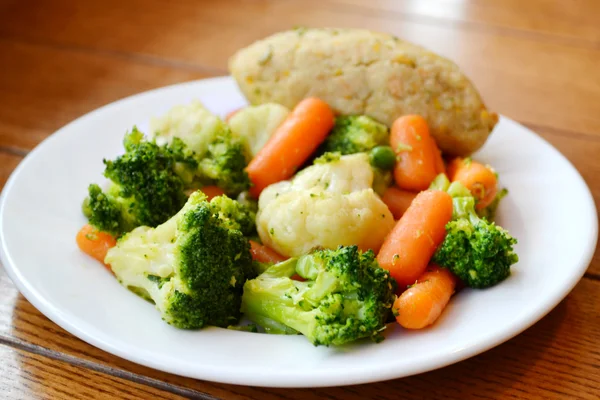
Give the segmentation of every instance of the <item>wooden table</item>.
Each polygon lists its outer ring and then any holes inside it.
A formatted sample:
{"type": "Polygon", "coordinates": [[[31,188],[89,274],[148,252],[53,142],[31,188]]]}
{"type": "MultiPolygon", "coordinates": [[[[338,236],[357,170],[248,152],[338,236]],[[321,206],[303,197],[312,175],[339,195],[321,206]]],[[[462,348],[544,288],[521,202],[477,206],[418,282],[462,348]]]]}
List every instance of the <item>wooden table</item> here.
{"type": "MultiPolygon", "coordinates": [[[[387,31],[425,46],[456,61],[476,83],[490,107],[534,129],[572,161],[591,187],[597,206],[600,199],[600,2],[592,0],[462,0],[239,0],[162,2],[157,0],[36,1],[0,0],[0,186],[13,169],[35,145],[67,122],[102,105],[138,92],[178,82],[226,74],[226,60],[235,50],[259,38],[296,25],[313,26],[361,27],[387,31]]],[[[224,385],[183,378],[139,366],[89,346],[52,323],[25,300],[0,268],[0,399],[42,398],[67,399],[116,398],[165,398],[306,399],[322,397],[333,399],[396,398],[600,398],[600,257],[597,251],[585,277],[555,310],[529,330],[489,352],[444,369],[396,381],[349,387],[308,390],[269,389],[224,385]]]]}

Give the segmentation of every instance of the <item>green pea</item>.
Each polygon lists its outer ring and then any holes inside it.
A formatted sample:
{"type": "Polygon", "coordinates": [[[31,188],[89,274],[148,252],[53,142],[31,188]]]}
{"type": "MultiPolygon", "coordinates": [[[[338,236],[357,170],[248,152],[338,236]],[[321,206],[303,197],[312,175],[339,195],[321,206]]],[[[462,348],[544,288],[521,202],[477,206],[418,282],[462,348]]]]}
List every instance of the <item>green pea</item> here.
{"type": "Polygon", "coordinates": [[[390,146],[375,146],[370,152],[370,163],[374,166],[386,170],[390,170],[394,168],[395,163],[396,159],[396,155],[390,146]]]}

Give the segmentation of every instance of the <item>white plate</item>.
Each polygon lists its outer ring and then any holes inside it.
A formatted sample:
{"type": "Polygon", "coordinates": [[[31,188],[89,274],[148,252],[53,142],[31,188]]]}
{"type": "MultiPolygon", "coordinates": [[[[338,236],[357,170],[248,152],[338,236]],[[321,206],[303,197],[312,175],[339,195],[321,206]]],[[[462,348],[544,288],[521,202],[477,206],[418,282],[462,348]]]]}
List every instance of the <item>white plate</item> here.
{"type": "Polygon", "coordinates": [[[274,336],[211,328],[200,331],[182,331],[165,324],[151,305],[121,287],[103,267],[77,250],[74,238],[79,228],[86,222],[79,209],[89,183],[101,181],[103,168],[102,159],[120,153],[123,134],[135,124],[144,129],[150,117],[163,113],[172,106],[198,98],[216,113],[223,114],[245,103],[231,79],[226,77],[181,84],[140,94],[103,107],[65,126],[32,151],[14,172],[5,187],[0,206],[0,224],[2,261],[9,275],[26,298],[47,317],[74,335],[99,348],[139,364],[188,377],[237,384],[283,387],[302,387],[356,384],[402,377],[442,367],[480,353],[509,339],[532,325],[558,304],[580,279],[591,259],[597,240],[597,216],[591,194],[579,174],[561,154],[534,133],[507,118],[502,118],[490,139],[476,157],[494,166],[500,174],[501,182],[511,193],[501,204],[498,222],[519,239],[517,249],[520,259],[509,279],[496,287],[483,291],[464,291],[455,297],[439,322],[431,329],[413,332],[404,331],[392,324],[387,339],[380,344],[365,343],[341,349],[313,346],[302,336],[274,336]]]}

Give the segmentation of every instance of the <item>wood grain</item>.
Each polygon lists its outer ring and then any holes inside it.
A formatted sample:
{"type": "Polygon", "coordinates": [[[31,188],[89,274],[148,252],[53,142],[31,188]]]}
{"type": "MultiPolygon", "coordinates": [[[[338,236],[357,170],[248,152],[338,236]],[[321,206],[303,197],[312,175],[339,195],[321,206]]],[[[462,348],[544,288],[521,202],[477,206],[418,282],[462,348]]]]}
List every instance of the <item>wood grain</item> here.
{"type": "MultiPolygon", "coordinates": [[[[235,50],[271,33],[297,25],[316,26],[362,27],[390,32],[408,40],[421,44],[457,62],[473,80],[491,108],[523,122],[600,136],[600,114],[596,112],[596,100],[600,95],[600,50],[592,46],[578,46],[557,41],[510,35],[501,32],[461,29],[445,24],[426,24],[411,20],[399,21],[393,13],[365,13],[355,8],[335,7],[317,0],[308,0],[304,2],[267,0],[202,2],[191,1],[171,2],[167,8],[155,0],[108,0],[101,2],[72,2],[68,0],[8,2],[0,14],[0,31],[6,38],[87,52],[98,51],[103,54],[124,55],[149,62],[168,59],[174,68],[196,66],[218,73],[225,73],[227,60],[235,50]]],[[[581,12],[592,17],[598,6],[588,1],[581,12]]],[[[518,13],[519,7],[504,7],[518,13]]]]}
{"type": "Polygon", "coordinates": [[[204,78],[207,74],[197,71],[175,68],[108,55],[64,49],[55,49],[33,44],[17,43],[0,39],[0,64],[2,68],[0,75],[0,103],[11,107],[0,107],[0,146],[11,146],[12,148],[31,149],[47,136],[74,119],[105,104],[136,93],[175,83],[204,78]]]}
{"type": "Polygon", "coordinates": [[[128,377],[144,376],[166,382],[175,389],[187,389],[216,396],[237,399],[314,399],[324,397],[334,399],[361,399],[365,397],[395,400],[400,392],[405,399],[421,399],[426,392],[428,396],[460,399],[476,397],[497,398],[562,398],[575,396],[581,399],[595,399],[600,392],[597,367],[600,363],[600,352],[596,351],[595,340],[600,336],[600,324],[589,321],[600,321],[600,281],[584,279],[567,298],[543,320],[516,338],[486,353],[455,365],[436,371],[404,379],[381,383],[340,388],[327,388],[304,390],[265,389],[212,383],[179,377],[139,366],[101,351],[75,338],[45,318],[18,293],[3,272],[0,281],[0,338],[27,343],[52,352],[80,358],[90,363],[92,367],[97,364],[110,369],[111,374],[122,376],[125,371],[135,374],[128,377]]]}
{"type": "Polygon", "coordinates": [[[462,1],[432,0],[413,1],[409,0],[326,0],[326,2],[339,7],[355,7],[356,12],[373,12],[378,17],[384,13],[390,14],[402,21],[407,20],[427,24],[452,24],[452,27],[462,29],[487,30],[509,35],[529,34],[528,38],[536,38],[540,40],[553,40],[562,39],[574,44],[586,45],[597,48],[600,43],[600,25],[597,20],[600,13],[600,4],[595,0],[579,0],[568,2],[560,2],[544,0],[530,0],[526,1],[516,0],[491,1],[471,0],[462,1]]]}
{"type": "Polygon", "coordinates": [[[17,155],[6,152],[0,149],[0,191],[1,191],[10,175],[14,169],[20,162],[22,160],[22,156],[17,155]]]}
{"type": "Polygon", "coordinates": [[[183,399],[183,397],[116,377],[95,372],[88,369],[77,367],[64,362],[49,359],[39,355],[0,345],[0,398],[7,400],[36,399],[66,399],[79,400],[116,398],[133,400],[138,399],[183,399]]]}

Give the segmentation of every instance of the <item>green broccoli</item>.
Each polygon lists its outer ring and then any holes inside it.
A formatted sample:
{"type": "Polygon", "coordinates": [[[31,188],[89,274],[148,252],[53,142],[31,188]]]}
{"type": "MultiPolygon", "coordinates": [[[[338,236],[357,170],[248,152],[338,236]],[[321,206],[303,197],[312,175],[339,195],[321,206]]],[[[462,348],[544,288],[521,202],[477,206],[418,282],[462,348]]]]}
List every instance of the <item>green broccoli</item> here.
{"type": "Polygon", "coordinates": [[[179,211],[187,199],[185,192],[186,176],[194,173],[198,163],[192,158],[185,155],[183,142],[176,140],[169,145],[160,146],[153,142],[145,140],[142,133],[136,127],[126,134],[124,140],[125,153],[112,161],[104,160],[105,168],[104,175],[112,181],[105,193],[97,184],[91,184],[88,189],[88,196],[83,203],[83,211],[91,224],[100,230],[117,236],[140,225],[155,226],[165,221],[179,211]]]}
{"type": "Polygon", "coordinates": [[[227,194],[236,195],[250,187],[250,181],[245,169],[247,163],[245,144],[239,139],[234,137],[228,127],[222,134],[215,138],[209,146],[206,154],[197,155],[198,163],[197,179],[204,185],[215,185],[223,189],[227,194]]]}
{"type": "Polygon", "coordinates": [[[368,151],[379,145],[389,145],[389,136],[387,127],[371,118],[367,116],[362,115],[360,116],[341,116],[336,118],[335,125],[333,129],[321,147],[320,153],[329,152],[339,152],[343,155],[351,154],[368,151]]]}
{"type": "Polygon", "coordinates": [[[236,324],[240,317],[240,307],[244,282],[254,276],[249,243],[240,229],[246,227],[246,216],[236,213],[235,201],[225,197],[216,197],[209,203],[201,192],[195,192],[177,214],[156,228],[138,227],[118,240],[117,246],[109,251],[105,260],[121,284],[141,296],[154,302],[166,322],[178,328],[195,329],[210,325],[225,327],[236,324]]]}
{"type": "Polygon", "coordinates": [[[475,210],[475,200],[467,189],[459,183],[455,182],[448,187],[448,192],[453,198],[453,218],[446,226],[446,237],[435,253],[432,260],[439,265],[447,268],[460,278],[467,286],[475,288],[484,288],[492,286],[506,279],[510,274],[510,266],[518,261],[518,255],[513,251],[513,246],[518,242],[507,231],[491,222],[478,216],[475,210]]]}
{"type": "Polygon", "coordinates": [[[309,254],[273,265],[255,279],[245,282],[242,303],[242,310],[245,316],[271,333],[303,333],[314,345],[339,345],[367,337],[381,339],[380,332],[385,328],[385,324],[393,302],[396,284],[387,271],[378,266],[373,251],[361,253],[356,246],[340,247],[335,250],[316,250],[309,254]],[[290,278],[296,273],[307,281],[301,282],[290,278]]]}
{"type": "Polygon", "coordinates": [[[218,186],[231,196],[235,196],[250,187],[250,181],[246,173],[245,168],[250,157],[243,139],[233,134],[228,125],[208,110],[198,101],[194,101],[189,104],[176,106],[164,115],[151,121],[151,128],[152,136],[158,143],[169,143],[176,139],[181,140],[198,163],[195,179],[198,186],[213,185],[218,186]]]}

